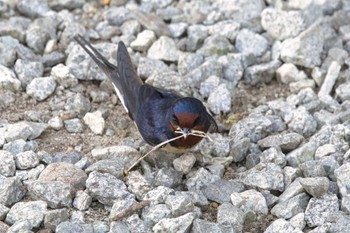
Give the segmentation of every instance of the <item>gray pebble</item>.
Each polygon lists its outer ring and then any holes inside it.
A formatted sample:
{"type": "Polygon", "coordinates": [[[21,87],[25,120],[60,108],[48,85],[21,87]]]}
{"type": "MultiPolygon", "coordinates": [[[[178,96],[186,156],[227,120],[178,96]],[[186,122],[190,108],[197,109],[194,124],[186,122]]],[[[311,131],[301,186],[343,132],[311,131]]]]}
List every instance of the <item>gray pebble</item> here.
{"type": "Polygon", "coordinates": [[[16,169],[14,157],[10,152],[2,150],[0,150],[0,173],[1,175],[9,177],[10,176],[14,176],[15,174],[16,169]]]}
{"type": "Polygon", "coordinates": [[[268,47],[268,43],[266,39],[262,36],[251,31],[247,29],[242,29],[238,34],[235,43],[236,47],[239,52],[247,54],[251,53],[255,55],[256,56],[261,56],[264,54],[268,47]]]}
{"type": "Polygon", "coordinates": [[[61,223],[56,227],[56,233],[77,232],[92,233],[94,233],[93,228],[91,224],[87,224],[74,222],[65,221],[61,223]]]}
{"type": "Polygon", "coordinates": [[[18,139],[5,144],[4,143],[3,149],[10,152],[14,155],[30,150],[35,151],[38,149],[38,143],[37,145],[36,141],[25,141],[22,139],[18,139]]]}
{"type": "Polygon", "coordinates": [[[6,206],[10,206],[15,203],[21,201],[24,196],[26,192],[25,188],[18,178],[14,177],[12,177],[8,178],[1,175],[0,176],[0,184],[2,188],[2,190],[0,193],[0,203],[6,206]]]}
{"type": "Polygon", "coordinates": [[[6,217],[6,222],[13,224],[16,222],[25,221],[27,220],[32,228],[37,227],[39,227],[42,222],[44,221],[44,217],[47,210],[47,206],[46,202],[42,201],[31,201],[27,202],[19,202],[13,205],[10,210],[6,217]]]}
{"type": "Polygon", "coordinates": [[[11,70],[8,68],[2,65],[0,65],[0,90],[6,90],[10,91],[15,92],[19,91],[21,87],[21,83],[16,77],[15,73],[11,70]]]}
{"type": "Polygon", "coordinates": [[[202,55],[206,57],[208,56],[219,55],[223,55],[234,51],[234,47],[229,41],[226,37],[217,34],[213,34],[215,35],[210,36],[205,39],[203,44],[199,50],[197,52],[202,55]]]}
{"type": "Polygon", "coordinates": [[[173,231],[184,232],[189,231],[193,221],[195,217],[193,213],[187,213],[187,214],[180,216],[176,218],[165,218],[161,220],[152,228],[154,233],[155,232],[175,232],[173,231]]]}
{"type": "Polygon", "coordinates": [[[304,137],[299,134],[295,133],[281,133],[283,134],[272,135],[258,141],[258,145],[264,148],[272,147],[273,146],[277,146],[281,148],[283,150],[292,150],[298,147],[298,146],[304,139],[304,137]]]}
{"type": "Polygon", "coordinates": [[[90,113],[91,112],[86,113],[83,119],[85,124],[87,125],[94,134],[101,135],[103,134],[105,126],[105,121],[102,115],[101,111],[97,111],[90,113]]]}
{"type": "Polygon", "coordinates": [[[328,216],[332,213],[337,212],[339,209],[339,204],[337,196],[334,194],[326,194],[322,196],[317,198],[315,197],[311,198],[305,211],[305,220],[308,226],[310,227],[314,227],[319,226],[327,222],[328,220],[328,216]]]}
{"type": "Polygon", "coordinates": [[[272,214],[280,218],[284,218],[287,219],[291,218],[299,213],[300,213],[304,212],[308,204],[310,198],[307,194],[303,193],[301,193],[285,201],[279,203],[272,208],[271,211],[272,214]]]}
{"type": "Polygon", "coordinates": [[[16,154],[14,157],[16,166],[19,169],[25,169],[32,168],[36,167],[39,163],[39,158],[37,154],[35,152],[31,151],[27,151],[16,154]]]}
{"type": "Polygon", "coordinates": [[[75,119],[65,120],[64,123],[65,127],[68,132],[71,133],[82,133],[84,131],[84,127],[82,123],[78,118],[73,118],[75,119]]]}
{"type": "Polygon", "coordinates": [[[29,61],[25,61],[21,59],[18,59],[15,64],[14,68],[17,75],[17,77],[21,82],[22,87],[25,88],[33,79],[38,77],[42,77],[42,76],[44,72],[44,67],[42,63],[41,62],[29,61]]]}
{"type": "Polygon", "coordinates": [[[218,180],[213,182],[214,183],[209,184],[202,189],[202,191],[205,197],[210,200],[213,201],[217,202],[221,204],[225,202],[229,202],[230,200],[230,195],[233,193],[239,193],[245,190],[245,187],[241,181],[235,180],[229,180],[222,179],[218,180]]]}
{"type": "Polygon", "coordinates": [[[245,185],[269,190],[276,190],[283,191],[284,189],[284,185],[283,172],[281,168],[277,165],[273,163],[269,163],[265,164],[260,163],[255,167],[242,174],[243,178],[243,182],[245,185]]]}
{"type": "Polygon", "coordinates": [[[161,36],[157,41],[155,41],[149,49],[147,55],[148,58],[161,60],[170,62],[174,62],[178,61],[179,52],[176,48],[175,42],[170,38],[165,36],[161,36]]]}
{"type": "Polygon", "coordinates": [[[133,195],[127,191],[125,184],[114,176],[107,173],[101,173],[94,171],[89,174],[88,180],[87,178],[86,183],[86,190],[88,194],[92,197],[96,199],[101,203],[107,205],[112,205],[115,200],[128,199],[134,199],[133,195]]]}
{"type": "Polygon", "coordinates": [[[231,111],[231,95],[225,84],[221,84],[212,92],[210,94],[208,98],[208,106],[209,108],[214,114],[227,113],[231,111]]]}
{"type": "Polygon", "coordinates": [[[156,175],[152,185],[155,186],[165,186],[170,188],[174,188],[181,184],[182,182],[182,176],[183,174],[177,171],[172,168],[163,168],[159,170],[156,175]]]}
{"type": "Polygon", "coordinates": [[[52,94],[53,94],[56,88],[56,84],[55,80],[51,77],[40,77],[38,78],[34,78],[29,84],[26,89],[27,94],[39,101],[42,101],[46,99],[52,94]]]}
{"type": "Polygon", "coordinates": [[[217,222],[222,225],[226,228],[226,227],[229,229],[233,229],[233,232],[241,232],[243,229],[244,217],[244,212],[238,208],[227,202],[225,202],[218,207],[217,218],[217,222]]]}
{"type": "Polygon", "coordinates": [[[285,220],[280,218],[272,222],[265,231],[265,233],[276,233],[283,232],[298,233],[302,233],[303,231],[297,228],[293,227],[291,223],[285,220]]]}
{"type": "Polygon", "coordinates": [[[314,197],[320,197],[328,191],[329,187],[329,179],[325,177],[315,177],[311,178],[304,178],[300,180],[300,183],[303,187],[307,193],[314,197]]]}
{"type": "Polygon", "coordinates": [[[142,212],[142,219],[144,219],[146,225],[150,227],[152,227],[162,219],[171,217],[171,211],[167,205],[163,204],[158,204],[156,205],[155,205],[145,209],[146,210],[142,212]]]}
{"type": "Polygon", "coordinates": [[[255,211],[253,212],[258,213],[266,215],[268,212],[268,207],[264,196],[259,192],[253,189],[245,191],[239,193],[237,192],[233,192],[230,197],[231,201],[234,206],[239,208],[245,212],[243,213],[246,213],[250,211],[255,211]]]}
{"type": "Polygon", "coordinates": [[[36,181],[28,182],[27,186],[29,195],[33,200],[41,200],[45,201],[50,208],[71,207],[72,203],[72,187],[68,184],[61,181],[49,181],[40,180],[36,181]]]}
{"type": "Polygon", "coordinates": [[[62,222],[67,221],[69,218],[69,213],[68,209],[64,208],[60,209],[58,209],[50,210],[45,213],[44,222],[44,227],[53,230],[51,231],[55,231],[57,226],[62,222]]]}
{"type": "Polygon", "coordinates": [[[78,82],[77,78],[73,75],[68,67],[62,64],[58,64],[51,69],[51,76],[62,86],[66,88],[69,87],[73,87],[77,85],[78,83],[78,82]]]}
{"type": "Polygon", "coordinates": [[[146,52],[150,47],[156,40],[156,36],[154,32],[149,30],[145,30],[143,31],[137,35],[137,38],[133,41],[131,42],[130,47],[135,50],[137,51],[146,52]]]}

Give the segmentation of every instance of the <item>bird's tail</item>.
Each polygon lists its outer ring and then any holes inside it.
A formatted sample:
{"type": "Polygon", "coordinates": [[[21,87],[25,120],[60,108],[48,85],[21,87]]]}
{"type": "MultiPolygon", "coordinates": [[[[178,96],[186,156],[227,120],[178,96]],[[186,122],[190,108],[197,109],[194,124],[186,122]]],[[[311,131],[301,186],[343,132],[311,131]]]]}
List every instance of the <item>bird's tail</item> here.
{"type": "Polygon", "coordinates": [[[95,49],[89,42],[85,40],[82,36],[79,35],[74,38],[77,42],[89,55],[99,67],[111,80],[114,86],[118,96],[127,112],[128,112],[131,118],[133,118],[132,113],[136,111],[137,94],[140,86],[143,84],[141,79],[137,75],[132,65],[132,63],[126,48],[123,42],[119,42],[118,47],[117,57],[118,67],[112,64],[95,49]]]}

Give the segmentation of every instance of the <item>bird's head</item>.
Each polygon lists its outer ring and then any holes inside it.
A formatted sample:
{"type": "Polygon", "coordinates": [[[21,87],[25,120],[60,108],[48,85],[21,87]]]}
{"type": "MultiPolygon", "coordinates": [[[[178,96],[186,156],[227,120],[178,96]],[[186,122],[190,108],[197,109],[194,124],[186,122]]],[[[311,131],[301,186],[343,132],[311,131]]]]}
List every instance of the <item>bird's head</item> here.
{"type": "Polygon", "coordinates": [[[185,141],[189,134],[194,130],[201,131],[206,133],[212,125],[215,128],[217,128],[217,125],[215,121],[212,117],[208,112],[206,108],[201,101],[195,98],[190,97],[186,97],[177,100],[174,104],[170,113],[168,117],[170,124],[171,129],[175,132],[176,131],[181,131],[184,136],[185,141]]]}

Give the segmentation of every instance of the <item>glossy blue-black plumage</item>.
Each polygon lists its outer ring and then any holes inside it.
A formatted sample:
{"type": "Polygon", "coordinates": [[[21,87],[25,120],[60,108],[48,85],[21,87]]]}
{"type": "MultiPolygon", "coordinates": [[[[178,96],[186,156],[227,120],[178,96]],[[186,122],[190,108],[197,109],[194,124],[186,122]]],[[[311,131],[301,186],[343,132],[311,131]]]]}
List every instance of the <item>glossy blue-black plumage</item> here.
{"type": "MultiPolygon", "coordinates": [[[[94,48],[81,36],[77,36],[75,39],[112,81],[114,86],[121,101],[131,119],[133,119],[141,135],[146,142],[153,146],[180,135],[174,132],[179,129],[186,131],[197,129],[206,133],[212,125],[215,130],[217,127],[215,121],[207,111],[202,102],[197,99],[190,97],[183,98],[173,93],[143,83],[141,79],[137,76],[126,48],[122,42],[119,41],[117,55],[117,67],[110,63],[94,48]]],[[[170,142],[171,150],[176,152],[176,148],[182,151],[191,147],[198,143],[202,138],[194,136],[189,136],[185,139],[183,138],[170,142]]]]}

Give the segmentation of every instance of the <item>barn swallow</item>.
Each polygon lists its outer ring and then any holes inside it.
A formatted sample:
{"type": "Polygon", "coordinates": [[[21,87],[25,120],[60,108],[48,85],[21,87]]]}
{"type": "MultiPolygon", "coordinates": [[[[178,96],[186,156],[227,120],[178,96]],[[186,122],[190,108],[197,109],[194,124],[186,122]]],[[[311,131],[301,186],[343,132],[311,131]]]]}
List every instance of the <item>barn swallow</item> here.
{"type": "Polygon", "coordinates": [[[119,98],[129,116],[134,122],[143,139],[150,145],[155,146],[179,136],[179,132],[184,136],[180,138],[169,142],[162,148],[169,152],[183,152],[194,146],[201,141],[203,137],[195,136],[192,132],[208,132],[209,129],[217,130],[217,125],[215,121],[201,101],[192,97],[182,97],[176,94],[144,83],[138,76],[134,68],[127,50],[123,42],[118,42],[117,57],[117,66],[112,64],[104,57],[88,42],[81,36],[76,36],[75,39],[78,43],[87,53],[112,82],[119,98]]]}

